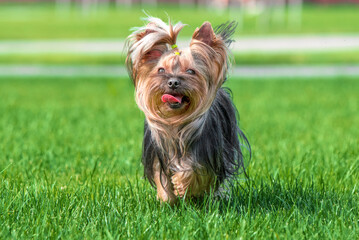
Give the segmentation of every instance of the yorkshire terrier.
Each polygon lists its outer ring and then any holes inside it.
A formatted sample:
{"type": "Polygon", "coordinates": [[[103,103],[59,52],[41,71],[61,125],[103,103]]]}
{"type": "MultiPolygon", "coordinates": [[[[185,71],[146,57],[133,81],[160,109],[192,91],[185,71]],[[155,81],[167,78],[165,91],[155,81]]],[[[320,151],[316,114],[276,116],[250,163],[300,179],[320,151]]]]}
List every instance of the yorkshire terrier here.
{"type": "Polygon", "coordinates": [[[175,203],[179,197],[199,197],[208,192],[217,191],[223,182],[244,171],[243,155],[241,148],[246,145],[249,150],[248,140],[239,128],[237,110],[232,101],[230,89],[222,87],[227,77],[227,72],[230,64],[229,51],[229,46],[233,40],[230,39],[236,27],[235,22],[227,23],[217,26],[214,31],[209,22],[204,22],[202,26],[196,29],[188,48],[179,49],[176,44],[177,37],[184,24],[180,23],[168,25],[158,18],[147,17],[147,24],[143,27],[135,28],[134,32],[128,37],[128,53],[126,61],[129,74],[135,86],[135,96],[137,105],[144,112],[145,118],[142,162],[144,166],[144,175],[150,181],[151,185],[157,187],[157,198],[165,202],[175,203]]]}

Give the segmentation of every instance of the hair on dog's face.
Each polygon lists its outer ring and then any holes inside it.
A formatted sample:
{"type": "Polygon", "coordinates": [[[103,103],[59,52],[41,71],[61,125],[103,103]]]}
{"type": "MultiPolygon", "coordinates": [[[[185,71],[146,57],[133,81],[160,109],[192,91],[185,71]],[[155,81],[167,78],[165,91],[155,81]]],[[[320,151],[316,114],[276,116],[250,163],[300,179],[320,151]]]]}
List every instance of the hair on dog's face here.
{"type": "Polygon", "coordinates": [[[129,38],[136,43],[130,47],[127,61],[128,67],[136,88],[136,101],[141,110],[144,112],[150,124],[157,123],[179,125],[197,118],[202,115],[208,110],[212,103],[218,88],[222,85],[227,69],[227,47],[223,39],[216,37],[214,32],[210,23],[206,22],[194,32],[190,46],[180,51],[176,45],[174,49],[170,47],[175,45],[177,35],[184,25],[179,23],[174,26],[171,25],[167,26],[155,19],[150,19],[150,24],[143,28],[139,29],[129,38]],[[163,97],[170,95],[171,99],[164,101],[163,97]]]}

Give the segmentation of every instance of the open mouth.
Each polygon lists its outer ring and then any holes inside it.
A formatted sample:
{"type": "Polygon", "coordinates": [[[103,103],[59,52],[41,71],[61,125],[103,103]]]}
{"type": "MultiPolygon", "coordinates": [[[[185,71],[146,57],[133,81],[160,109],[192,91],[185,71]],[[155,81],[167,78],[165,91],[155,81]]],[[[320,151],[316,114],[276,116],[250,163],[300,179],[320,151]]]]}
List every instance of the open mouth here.
{"type": "Polygon", "coordinates": [[[177,109],[181,107],[184,103],[188,103],[189,102],[189,98],[187,96],[176,94],[177,95],[165,94],[161,97],[162,102],[167,103],[169,104],[170,108],[175,109],[177,109]]]}

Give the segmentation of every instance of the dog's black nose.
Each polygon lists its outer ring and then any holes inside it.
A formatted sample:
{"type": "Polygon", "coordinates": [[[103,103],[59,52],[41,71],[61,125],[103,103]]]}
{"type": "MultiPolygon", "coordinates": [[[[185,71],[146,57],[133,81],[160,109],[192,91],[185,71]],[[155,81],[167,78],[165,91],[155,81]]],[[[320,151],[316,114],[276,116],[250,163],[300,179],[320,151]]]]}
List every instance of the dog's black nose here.
{"type": "Polygon", "coordinates": [[[167,83],[169,88],[171,89],[175,89],[179,87],[180,85],[180,80],[179,80],[175,78],[170,78],[172,79],[169,79],[167,83]]]}

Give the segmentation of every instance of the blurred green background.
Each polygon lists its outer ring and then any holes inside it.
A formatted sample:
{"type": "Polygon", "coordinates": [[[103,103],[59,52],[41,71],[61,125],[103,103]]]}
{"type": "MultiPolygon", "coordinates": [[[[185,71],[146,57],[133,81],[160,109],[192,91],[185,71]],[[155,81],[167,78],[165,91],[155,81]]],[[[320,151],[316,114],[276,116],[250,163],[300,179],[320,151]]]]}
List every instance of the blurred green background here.
{"type": "MultiPolygon", "coordinates": [[[[257,37],[265,43],[267,37],[275,36],[279,37],[308,36],[351,36],[359,33],[359,5],[347,4],[315,4],[307,2],[301,4],[273,5],[251,5],[246,2],[257,2],[255,1],[239,1],[228,7],[224,5],[220,7],[214,5],[204,6],[191,4],[169,3],[150,4],[146,3],[135,3],[131,5],[120,2],[96,1],[61,1],[55,2],[21,2],[14,3],[6,2],[0,3],[0,41],[54,40],[98,41],[102,40],[123,42],[130,33],[131,28],[144,25],[142,19],[147,14],[167,20],[169,18],[174,22],[181,21],[189,25],[181,31],[180,39],[188,39],[193,33],[195,28],[201,25],[204,21],[209,20],[214,26],[230,20],[236,20],[239,24],[235,37],[239,46],[242,39],[248,37],[257,37]]],[[[353,47],[341,49],[336,48],[319,51],[277,51],[267,52],[255,51],[247,52],[235,51],[236,62],[243,64],[298,64],[359,63],[359,43],[353,47]]],[[[124,64],[124,51],[114,50],[112,54],[108,52],[101,54],[101,48],[96,55],[82,52],[66,51],[53,53],[53,51],[33,53],[8,51],[0,49],[0,63],[87,64],[124,64]]],[[[264,2],[277,2],[273,0],[264,2]]],[[[56,50],[56,44],[52,47],[56,50]]]]}
{"type": "Polygon", "coordinates": [[[346,1],[328,0],[307,1],[295,0],[258,0],[177,2],[135,1],[58,0],[54,1],[0,1],[0,239],[261,239],[357,239],[359,235],[359,98],[359,5],[357,0],[346,1]],[[206,197],[198,202],[182,202],[174,207],[158,203],[155,191],[143,177],[141,158],[144,116],[134,102],[134,88],[124,69],[125,52],[124,42],[132,27],[142,26],[146,13],[164,20],[181,21],[187,25],[180,34],[180,41],[188,42],[194,29],[209,20],[214,26],[229,20],[236,20],[239,24],[234,37],[233,54],[235,62],[226,86],[232,89],[235,103],[241,116],[240,125],[251,143],[253,158],[246,160],[250,181],[240,175],[230,198],[216,200],[206,197]]]}
{"type": "Polygon", "coordinates": [[[329,5],[305,4],[298,10],[298,20],[290,20],[290,7],[287,6],[279,20],[276,8],[263,10],[257,13],[243,10],[238,6],[224,9],[218,9],[211,7],[188,5],[181,6],[177,4],[143,5],[138,4],[129,6],[111,4],[105,6],[101,1],[95,6],[91,5],[86,7],[79,2],[63,6],[59,3],[28,3],[24,2],[18,3],[1,3],[0,13],[1,39],[74,39],[89,38],[93,39],[110,38],[126,38],[130,32],[130,28],[143,25],[141,18],[145,17],[145,12],[150,15],[159,17],[165,20],[169,17],[174,22],[181,21],[189,25],[180,33],[184,37],[191,36],[195,28],[210,19],[214,26],[230,20],[235,20],[239,22],[239,28],[235,36],[253,35],[280,34],[317,34],[340,33],[355,33],[359,32],[358,19],[359,6],[346,4],[340,5],[329,5]],[[264,17],[267,22],[261,22],[264,17]]]}

